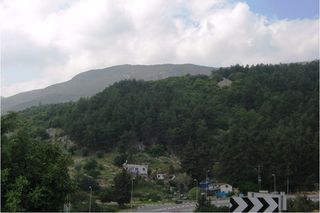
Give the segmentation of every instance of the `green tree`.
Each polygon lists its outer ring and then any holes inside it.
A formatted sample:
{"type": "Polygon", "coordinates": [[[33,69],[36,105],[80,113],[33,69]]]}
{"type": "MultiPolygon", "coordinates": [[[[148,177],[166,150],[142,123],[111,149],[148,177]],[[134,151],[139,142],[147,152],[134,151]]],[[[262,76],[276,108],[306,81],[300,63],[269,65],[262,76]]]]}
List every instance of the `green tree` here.
{"type": "Polygon", "coordinates": [[[4,171],[2,183],[1,194],[2,203],[1,207],[2,211],[57,211],[62,208],[65,201],[66,196],[73,191],[73,183],[70,178],[68,172],[68,167],[71,163],[70,158],[63,154],[62,150],[57,145],[37,139],[30,138],[25,130],[18,130],[18,132],[6,139],[6,142],[2,144],[2,173],[4,171]]]}
{"type": "Polygon", "coordinates": [[[316,210],[319,210],[319,201],[317,202],[315,202],[309,199],[305,196],[300,196],[293,199],[289,199],[288,202],[288,211],[291,212],[312,212],[316,210]]]}
{"type": "Polygon", "coordinates": [[[114,197],[116,202],[120,205],[122,205],[130,202],[130,198],[131,182],[131,177],[124,169],[119,173],[117,174],[113,180],[114,182],[114,197]]]}

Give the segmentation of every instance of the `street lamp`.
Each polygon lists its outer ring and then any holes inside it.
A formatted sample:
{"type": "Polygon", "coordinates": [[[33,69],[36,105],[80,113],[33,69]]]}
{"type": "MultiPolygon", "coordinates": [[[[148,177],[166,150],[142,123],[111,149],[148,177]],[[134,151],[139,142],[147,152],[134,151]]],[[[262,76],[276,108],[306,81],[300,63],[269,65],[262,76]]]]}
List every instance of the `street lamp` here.
{"type": "Polygon", "coordinates": [[[131,201],[130,199],[131,208],[132,210],[133,204],[133,186],[134,176],[131,180],[131,201]]]}
{"type": "Polygon", "coordinates": [[[261,188],[261,180],[260,171],[261,167],[262,166],[258,165],[258,170],[257,168],[258,176],[258,189],[260,192],[261,188]]]}
{"type": "Polygon", "coordinates": [[[276,175],[274,174],[271,175],[274,177],[274,192],[276,192],[276,175]]]}
{"type": "Polygon", "coordinates": [[[193,180],[196,181],[197,185],[196,186],[196,202],[198,202],[198,180],[196,179],[193,180]]]}
{"type": "Polygon", "coordinates": [[[290,168],[288,163],[286,171],[287,170],[286,172],[287,174],[287,194],[289,194],[289,182],[290,168]]]}
{"type": "Polygon", "coordinates": [[[208,172],[210,172],[210,170],[207,170],[206,173],[206,200],[207,202],[207,198],[208,184],[208,180],[207,182],[208,176],[208,172]]]}
{"type": "Polygon", "coordinates": [[[89,186],[90,191],[90,195],[89,206],[89,212],[91,212],[91,207],[92,193],[92,188],[93,187],[89,186]]]}

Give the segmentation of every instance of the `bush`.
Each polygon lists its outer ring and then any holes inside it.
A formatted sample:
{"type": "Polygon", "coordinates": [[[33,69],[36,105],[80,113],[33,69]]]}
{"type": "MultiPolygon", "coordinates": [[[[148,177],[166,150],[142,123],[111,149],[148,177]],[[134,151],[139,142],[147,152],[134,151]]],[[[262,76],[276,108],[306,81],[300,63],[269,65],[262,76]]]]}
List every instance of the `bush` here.
{"type": "Polygon", "coordinates": [[[70,200],[72,203],[76,203],[77,201],[77,203],[86,201],[88,200],[88,196],[87,192],[82,191],[78,190],[76,191],[75,192],[71,194],[70,200]]]}
{"type": "Polygon", "coordinates": [[[200,188],[198,187],[194,187],[190,189],[188,193],[188,199],[195,200],[198,198],[199,199],[201,194],[200,192],[200,188]]]}
{"type": "Polygon", "coordinates": [[[114,159],[114,161],[113,161],[116,166],[120,167],[125,163],[127,159],[127,155],[125,154],[119,154],[121,155],[117,155],[114,159]]]}
{"type": "Polygon", "coordinates": [[[83,149],[82,147],[81,153],[83,157],[84,157],[88,156],[89,152],[88,148],[84,147],[83,149]]]}
{"type": "Polygon", "coordinates": [[[100,168],[96,160],[95,159],[91,159],[87,161],[83,167],[87,172],[87,174],[95,178],[100,174],[99,168],[100,170],[100,168]]]}
{"type": "Polygon", "coordinates": [[[104,152],[102,151],[98,151],[97,150],[96,155],[98,158],[102,158],[104,156],[104,152]]]}
{"type": "Polygon", "coordinates": [[[68,147],[68,152],[72,155],[73,155],[77,148],[75,145],[72,145],[68,147]]]}
{"type": "Polygon", "coordinates": [[[162,199],[160,195],[159,197],[159,195],[154,193],[150,193],[149,195],[149,193],[144,197],[148,200],[150,200],[154,202],[161,201],[162,199]]]}
{"type": "Polygon", "coordinates": [[[43,127],[37,127],[35,128],[31,128],[31,136],[35,138],[38,137],[41,139],[45,140],[50,138],[50,137],[45,128],[43,127]]]}
{"type": "Polygon", "coordinates": [[[164,181],[162,180],[156,180],[156,184],[159,185],[164,186],[164,181]]]}
{"type": "Polygon", "coordinates": [[[76,163],[74,167],[76,171],[80,171],[82,167],[81,164],[77,163],[76,163]]]}
{"type": "Polygon", "coordinates": [[[100,171],[96,170],[89,170],[87,173],[88,175],[94,178],[96,178],[100,175],[100,171]]]}
{"type": "Polygon", "coordinates": [[[95,159],[91,159],[87,161],[83,167],[84,169],[88,171],[92,170],[96,170],[98,168],[98,164],[96,160],[95,159]]]}
{"type": "Polygon", "coordinates": [[[315,202],[309,199],[305,196],[301,197],[300,196],[293,199],[289,199],[288,202],[288,211],[291,212],[311,212],[319,209],[319,202],[315,202]]]}
{"type": "Polygon", "coordinates": [[[156,144],[147,152],[153,157],[157,157],[162,156],[166,154],[166,149],[164,145],[160,144],[156,144]]]}
{"type": "Polygon", "coordinates": [[[110,202],[114,200],[114,193],[112,189],[113,188],[106,188],[104,189],[100,192],[99,197],[102,202],[110,202]]]}
{"type": "Polygon", "coordinates": [[[93,191],[96,191],[100,189],[100,187],[98,183],[98,182],[94,181],[96,180],[91,177],[87,176],[82,176],[77,178],[77,183],[80,189],[84,191],[90,191],[90,188],[89,187],[91,186],[93,191]]]}
{"type": "Polygon", "coordinates": [[[244,182],[239,184],[239,188],[240,192],[247,194],[247,192],[251,192],[258,191],[258,185],[256,183],[250,182],[244,182]]]}

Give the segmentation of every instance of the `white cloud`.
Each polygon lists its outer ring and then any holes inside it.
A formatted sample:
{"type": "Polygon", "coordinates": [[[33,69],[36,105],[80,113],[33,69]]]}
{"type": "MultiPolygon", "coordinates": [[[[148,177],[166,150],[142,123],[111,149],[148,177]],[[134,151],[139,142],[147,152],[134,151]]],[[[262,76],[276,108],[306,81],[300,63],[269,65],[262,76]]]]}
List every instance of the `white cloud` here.
{"type": "Polygon", "coordinates": [[[2,95],[7,96],[23,91],[39,88],[58,82],[69,79],[76,74],[90,69],[99,68],[120,64],[192,63],[213,66],[225,66],[237,63],[244,64],[273,63],[312,60],[318,58],[319,34],[319,20],[281,20],[269,22],[267,18],[252,12],[247,4],[239,2],[232,3],[227,0],[205,0],[201,1],[193,0],[186,1],[178,0],[137,0],[133,1],[117,0],[85,0],[81,1],[58,0],[54,1],[34,0],[27,1],[21,0],[5,0],[0,5],[2,40],[2,74],[8,79],[20,74],[19,72],[29,73],[30,77],[27,81],[19,78],[16,82],[2,80],[2,95]]]}

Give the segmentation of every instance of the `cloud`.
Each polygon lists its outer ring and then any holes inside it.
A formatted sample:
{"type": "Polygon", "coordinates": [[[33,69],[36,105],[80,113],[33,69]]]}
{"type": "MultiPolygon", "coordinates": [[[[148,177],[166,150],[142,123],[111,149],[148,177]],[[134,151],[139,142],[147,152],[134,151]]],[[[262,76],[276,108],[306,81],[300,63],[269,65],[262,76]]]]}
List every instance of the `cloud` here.
{"type": "Polygon", "coordinates": [[[2,61],[2,95],[7,96],[23,91],[39,88],[55,83],[67,80],[76,74],[90,69],[99,68],[120,64],[191,63],[219,67],[231,65],[236,63],[245,64],[291,62],[318,59],[319,35],[319,19],[289,20],[277,20],[269,21],[266,17],[253,13],[246,3],[223,0],[184,1],[180,0],[156,0],[152,1],[144,0],[127,1],[123,0],[106,1],[100,0],[58,0],[54,1],[32,0],[28,1],[20,0],[3,0],[0,6],[2,39],[1,43],[2,61]]]}

